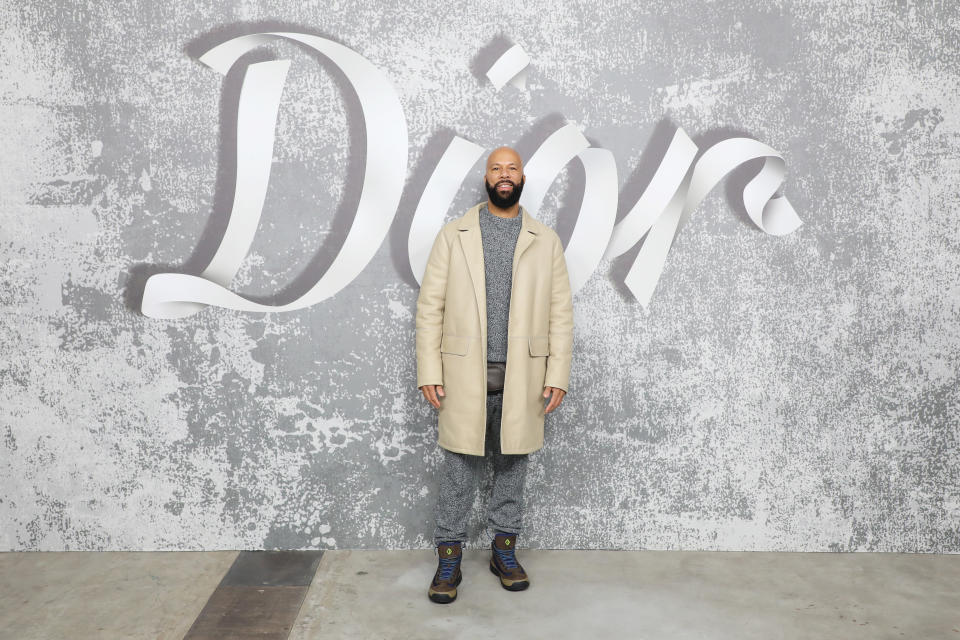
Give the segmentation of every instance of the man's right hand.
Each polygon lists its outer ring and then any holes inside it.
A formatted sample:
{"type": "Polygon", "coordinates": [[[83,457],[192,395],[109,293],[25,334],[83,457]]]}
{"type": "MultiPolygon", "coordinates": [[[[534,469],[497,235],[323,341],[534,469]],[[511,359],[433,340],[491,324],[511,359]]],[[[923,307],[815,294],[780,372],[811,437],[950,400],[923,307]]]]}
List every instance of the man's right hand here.
{"type": "Polygon", "coordinates": [[[440,409],[440,404],[438,394],[440,398],[445,397],[445,394],[442,385],[424,385],[420,388],[424,396],[435,408],[440,409]]]}

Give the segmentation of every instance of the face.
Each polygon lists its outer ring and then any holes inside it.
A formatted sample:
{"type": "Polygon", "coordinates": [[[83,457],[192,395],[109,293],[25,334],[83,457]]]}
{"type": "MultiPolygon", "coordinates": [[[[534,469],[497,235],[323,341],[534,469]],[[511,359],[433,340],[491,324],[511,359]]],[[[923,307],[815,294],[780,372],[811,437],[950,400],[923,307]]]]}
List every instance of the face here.
{"type": "Polygon", "coordinates": [[[510,208],[519,201],[525,179],[522,170],[522,166],[519,156],[511,150],[505,149],[492,153],[488,159],[485,177],[486,190],[492,204],[500,208],[510,208]]]}

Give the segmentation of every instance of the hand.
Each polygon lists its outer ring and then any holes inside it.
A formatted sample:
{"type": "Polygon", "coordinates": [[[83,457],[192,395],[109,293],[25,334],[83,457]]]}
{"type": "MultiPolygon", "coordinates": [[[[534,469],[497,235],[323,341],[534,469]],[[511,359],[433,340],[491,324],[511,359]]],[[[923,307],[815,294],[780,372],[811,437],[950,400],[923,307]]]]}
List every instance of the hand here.
{"type": "Polygon", "coordinates": [[[435,408],[439,409],[440,407],[438,396],[445,397],[445,394],[442,385],[424,385],[420,388],[424,396],[435,408]]]}
{"type": "Polygon", "coordinates": [[[550,400],[543,412],[548,413],[555,409],[562,401],[566,393],[563,389],[549,386],[545,386],[543,394],[543,398],[550,396],[550,400]]]}

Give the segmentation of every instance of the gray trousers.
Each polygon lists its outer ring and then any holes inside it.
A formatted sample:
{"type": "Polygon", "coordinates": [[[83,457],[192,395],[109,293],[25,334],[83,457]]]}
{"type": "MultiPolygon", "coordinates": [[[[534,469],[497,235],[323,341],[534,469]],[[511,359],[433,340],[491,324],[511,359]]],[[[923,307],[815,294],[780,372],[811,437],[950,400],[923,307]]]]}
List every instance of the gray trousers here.
{"type": "MultiPolygon", "coordinates": [[[[486,535],[492,541],[496,530],[519,534],[522,527],[523,491],[529,454],[500,454],[500,431],[503,396],[501,392],[487,394],[486,454],[493,453],[494,476],[492,494],[489,502],[486,535]]],[[[476,492],[477,483],[487,458],[454,452],[441,448],[444,458],[441,466],[436,513],[435,544],[445,541],[460,541],[462,545],[467,539],[467,520],[476,492]]]]}

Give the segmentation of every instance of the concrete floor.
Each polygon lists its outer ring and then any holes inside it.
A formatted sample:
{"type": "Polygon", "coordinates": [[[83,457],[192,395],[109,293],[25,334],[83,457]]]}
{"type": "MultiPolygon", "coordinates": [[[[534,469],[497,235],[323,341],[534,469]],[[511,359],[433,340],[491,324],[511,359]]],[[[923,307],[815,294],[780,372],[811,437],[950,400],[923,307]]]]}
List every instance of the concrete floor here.
{"type": "Polygon", "coordinates": [[[0,553],[0,637],[4,640],[25,640],[143,638],[182,638],[233,561],[238,552],[182,553],[122,553],[70,552],[66,553],[0,553]]]}
{"type": "MultiPolygon", "coordinates": [[[[503,634],[527,638],[600,638],[610,634],[628,638],[665,640],[700,639],[925,639],[960,638],[960,555],[705,552],[517,551],[532,580],[530,589],[515,593],[504,590],[487,567],[489,551],[467,549],[463,561],[464,578],[456,602],[441,606],[428,601],[425,591],[437,564],[434,551],[325,551],[292,628],[279,635],[293,639],[454,639],[491,638],[503,634]]],[[[143,638],[181,640],[232,563],[238,552],[134,553],[0,553],[0,638],[24,640],[143,638]]]]}

